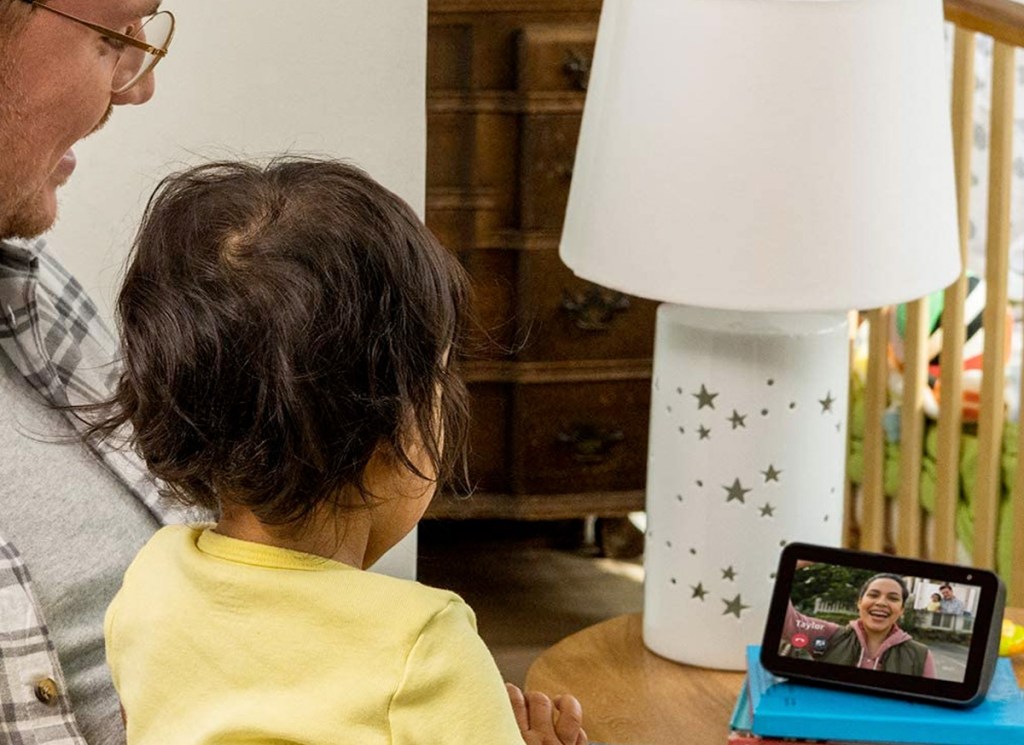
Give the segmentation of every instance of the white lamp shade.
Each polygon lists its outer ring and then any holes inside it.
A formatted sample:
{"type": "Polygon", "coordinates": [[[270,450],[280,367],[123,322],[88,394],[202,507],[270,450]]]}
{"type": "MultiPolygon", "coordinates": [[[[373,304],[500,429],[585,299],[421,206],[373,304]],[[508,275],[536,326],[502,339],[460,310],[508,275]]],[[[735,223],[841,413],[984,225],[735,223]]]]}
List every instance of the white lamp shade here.
{"type": "Polygon", "coordinates": [[[920,297],[953,281],[960,272],[942,0],[605,0],[561,244],[561,259],[581,277],[641,297],[711,308],[759,311],[808,311],[875,307],[920,297]]]}

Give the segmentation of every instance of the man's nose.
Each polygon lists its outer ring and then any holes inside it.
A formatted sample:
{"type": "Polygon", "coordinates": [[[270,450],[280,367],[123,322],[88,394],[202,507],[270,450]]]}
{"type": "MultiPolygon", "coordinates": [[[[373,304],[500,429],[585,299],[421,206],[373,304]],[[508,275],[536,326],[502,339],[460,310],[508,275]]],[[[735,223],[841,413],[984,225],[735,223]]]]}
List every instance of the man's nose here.
{"type": "Polygon", "coordinates": [[[139,105],[145,103],[151,99],[155,90],[155,77],[153,72],[149,72],[128,90],[121,93],[113,94],[111,101],[113,105],[139,105]]]}

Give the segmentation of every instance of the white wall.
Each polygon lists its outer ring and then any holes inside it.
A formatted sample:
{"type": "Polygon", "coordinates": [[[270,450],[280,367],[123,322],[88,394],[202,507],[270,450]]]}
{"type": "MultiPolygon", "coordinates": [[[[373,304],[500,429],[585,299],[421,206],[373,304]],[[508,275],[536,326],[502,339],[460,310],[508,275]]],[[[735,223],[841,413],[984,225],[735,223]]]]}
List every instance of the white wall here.
{"type": "MultiPolygon", "coordinates": [[[[48,239],[109,318],[120,270],[144,204],[157,181],[170,170],[208,158],[258,156],[284,152],[325,154],[350,159],[408,201],[422,215],[425,184],[425,94],[426,0],[307,0],[285,3],[275,0],[168,0],[164,6],[175,13],[178,25],[169,56],[157,68],[157,95],[143,107],[119,107],[105,128],[76,147],[78,169],[61,193],[61,217],[48,239]]],[[[411,576],[415,571],[415,533],[377,565],[385,571],[411,576]]]]}

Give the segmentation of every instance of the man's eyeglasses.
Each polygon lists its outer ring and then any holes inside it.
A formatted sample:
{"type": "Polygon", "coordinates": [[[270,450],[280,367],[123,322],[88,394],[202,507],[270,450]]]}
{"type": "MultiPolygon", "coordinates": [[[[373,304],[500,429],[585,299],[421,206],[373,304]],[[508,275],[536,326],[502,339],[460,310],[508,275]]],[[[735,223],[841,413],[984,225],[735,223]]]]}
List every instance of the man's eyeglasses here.
{"type": "Polygon", "coordinates": [[[161,11],[143,20],[137,29],[130,28],[126,34],[85,20],[50,6],[40,0],[22,0],[37,8],[41,8],[82,25],[100,34],[119,54],[112,81],[112,93],[117,94],[125,92],[146,76],[167,53],[174,32],[175,20],[169,11],[161,11]]]}

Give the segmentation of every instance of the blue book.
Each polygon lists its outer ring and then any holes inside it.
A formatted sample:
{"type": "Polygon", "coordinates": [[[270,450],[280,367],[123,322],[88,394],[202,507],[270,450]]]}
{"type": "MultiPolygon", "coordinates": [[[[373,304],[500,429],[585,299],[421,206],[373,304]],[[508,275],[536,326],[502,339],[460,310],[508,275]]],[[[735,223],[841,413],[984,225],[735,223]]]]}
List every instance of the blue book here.
{"type": "Polygon", "coordinates": [[[984,701],[974,708],[961,709],[795,683],[774,675],[760,666],[760,647],[750,645],[747,652],[749,697],[752,716],[751,732],[763,736],[834,740],[939,745],[1008,745],[1024,742],[1024,692],[1019,688],[1009,659],[999,658],[989,691],[984,701]]]}
{"type": "MultiPolygon", "coordinates": [[[[813,745],[851,745],[833,740],[826,742],[819,739],[799,741],[791,738],[779,739],[772,737],[762,737],[753,733],[753,716],[751,708],[749,686],[747,680],[745,679],[730,720],[730,735],[725,745],[794,745],[799,742],[813,743],[813,745]]],[[[590,745],[600,745],[595,742],[590,745]]]]}

